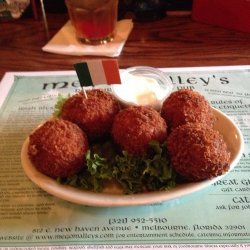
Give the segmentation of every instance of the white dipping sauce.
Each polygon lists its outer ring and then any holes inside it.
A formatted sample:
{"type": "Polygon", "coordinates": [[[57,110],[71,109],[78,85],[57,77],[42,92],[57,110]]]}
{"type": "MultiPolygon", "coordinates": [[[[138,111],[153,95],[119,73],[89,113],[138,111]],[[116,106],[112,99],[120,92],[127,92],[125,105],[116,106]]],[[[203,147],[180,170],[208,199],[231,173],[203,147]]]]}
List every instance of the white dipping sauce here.
{"type": "Polygon", "coordinates": [[[113,91],[116,97],[126,106],[136,105],[145,106],[149,106],[154,108],[158,111],[160,109],[163,101],[170,93],[172,89],[165,87],[161,86],[155,78],[148,76],[133,75],[128,73],[122,76],[122,84],[113,85],[113,91]]]}

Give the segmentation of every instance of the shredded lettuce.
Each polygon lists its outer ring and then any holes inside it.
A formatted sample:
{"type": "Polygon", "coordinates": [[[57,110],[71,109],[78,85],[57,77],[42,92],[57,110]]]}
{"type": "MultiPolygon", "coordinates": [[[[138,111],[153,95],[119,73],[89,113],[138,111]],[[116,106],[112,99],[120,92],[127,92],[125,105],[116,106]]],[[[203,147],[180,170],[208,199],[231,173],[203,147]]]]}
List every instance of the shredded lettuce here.
{"type": "Polygon", "coordinates": [[[122,155],[116,157],[116,164],[113,172],[116,179],[123,187],[125,193],[136,193],[145,191],[168,190],[175,186],[175,173],[171,167],[168,159],[167,152],[165,144],[162,145],[155,141],[150,142],[150,147],[152,151],[150,156],[136,157],[131,155],[124,151],[122,155]]]}
{"type": "Polygon", "coordinates": [[[76,175],[66,178],[60,178],[57,180],[61,183],[89,190],[93,190],[97,192],[101,192],[105,186],[106,181],[115,180],[122,186],[124,193],[128,194],[137,193],[148,191],[164,190],[168,190],[175,186],[175,174],[169,163],[165,144],[160,144],[154,140],[150,144],[151,152],[150,156],[137,157],[129,154],[125,151],[120,154],[115,151],[115,147],[111,142],[107,142],[104,144],[94,144],[86,154],[86,166],[83,171],[76,175]]]}
{"type": "Polygon", "coordinates": [[[69,93],[66,97],[59,93],[57,97],[57,101],[54,107],[54,109],[53,116],[56,117],[60,117],[61,115],[61,111],[62,107],[65,102],[70,96],[70,95],[69,93]]]}
{"type": "Polygon", "coordinates": [[[115,153],[113,149],[114,149],[113,144],[108,142],[101,144],[93,144],[86,154],[86,166],[83,167],[83,170],[76,175],[64,178],[57,178],[58,183],[69,185],[75,187],[81,188],[87,190],[93,190],[97,192],[101,192],[104,188],[105,182],[110,180],[113,178],[113,174],[112,163],[112,159],[115,153]]]}

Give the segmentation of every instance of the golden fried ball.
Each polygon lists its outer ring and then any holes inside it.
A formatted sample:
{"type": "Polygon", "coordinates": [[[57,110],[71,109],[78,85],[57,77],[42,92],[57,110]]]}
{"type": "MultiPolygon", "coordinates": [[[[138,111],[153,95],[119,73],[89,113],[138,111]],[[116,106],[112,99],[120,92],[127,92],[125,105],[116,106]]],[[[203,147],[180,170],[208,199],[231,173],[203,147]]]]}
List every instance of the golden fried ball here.
{"type": "Polygon", "coordinates": [[[47,121],[32,133],[29,137],[28,154],[31,161],[38,170],[42,173],[46,175],[54,178],[59,177],[66,177],[74,175],[78,172],[84,167],[85,163],[85,155],[88,149],[88,143],[86,135],[84,133],[77,125],[65,120],[61,119],[52,119],[47,121]]]}
{"type": "Polygon", "coordinates": [[[124,150],[134,155],[142,155],[148,152],[149,146],[149,142],[153,140],[157,141],[161,143],[164,142],[167,136],[167,128],[166,124],[164,120],[157,111],[151,108],[138,106],[129,107],[122,110],[117,114],[114,120],[112,130],[112,135],[115,142],[124,150]]]}
{"type": "Polygon", "coordinates": [[[174,92],[164,101],[162,107],[161,111],[161,115],[164,119],[170,129],[177,127],[180,125],[190,122],[196,122],[203,123],[205,126],[212,127],[215,121],[212,108],[206,99],[199,93],[195,91],[186,89],[182,89],[174,92]]]}
{"type": "Polygon", "coordinates": [[[197,123],[187,123],[172,130],[171,134],[167,137],[167,148],[169,153],[172,166],[178,174],[188,181],[199,181],[209,179],[223,174],[229,170],[230,160],[230,153],[224,140],[222,135],[217,131],[197,123]]]}
{"type": "Polygon", "coordinates": [[[110,132],[112,125],[114,117],[119,111],[120,107],[118,102],[113,95],[105,91],[97,89],[87,90],[87,99],[82,91],[74,95],[67,99],[62,108],[62,113],[61,117],[72,122],[77,124],[80,128],[84,130],[91,141],[101,138],[106,137],[110,132]]]}

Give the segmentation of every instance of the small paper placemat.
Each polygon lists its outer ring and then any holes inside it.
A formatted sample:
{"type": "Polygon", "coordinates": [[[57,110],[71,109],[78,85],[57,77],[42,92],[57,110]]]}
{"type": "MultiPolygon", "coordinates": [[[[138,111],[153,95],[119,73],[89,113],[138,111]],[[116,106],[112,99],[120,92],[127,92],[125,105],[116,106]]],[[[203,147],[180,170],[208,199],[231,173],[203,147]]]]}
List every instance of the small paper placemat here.
{"type": "Polygon", "coordinates": [[[42,49],[42,50],[47,52],[59,54],[81,56],[85,55],[92,56],[100,56],[115,57],[119,56],[128,37],[133,27],[133,23],[131,19],[125,19],[117,22],[117,28],[116,26],[117,31],[113,41],[106,44],[98,45],[86,45],[79,42],[76,38],[75,32],[73,27],[70,21],[67,22],[55,35],[42,49]]]}

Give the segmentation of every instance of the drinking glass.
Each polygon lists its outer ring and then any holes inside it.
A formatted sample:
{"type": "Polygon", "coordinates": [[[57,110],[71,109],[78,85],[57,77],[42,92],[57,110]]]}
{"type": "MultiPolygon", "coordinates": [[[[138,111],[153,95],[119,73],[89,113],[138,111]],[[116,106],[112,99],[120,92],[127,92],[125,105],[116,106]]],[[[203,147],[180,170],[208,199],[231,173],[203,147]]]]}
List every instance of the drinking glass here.
{"type": "Polygon", "coordinates": [[[102,44],[107,43],[113,40],[115,33],[115,29],[117,21],[118,4],[118,0],[65,0],[71,22],[75,29],[77,39],[81,42],[93,45],[102,44]]]}

